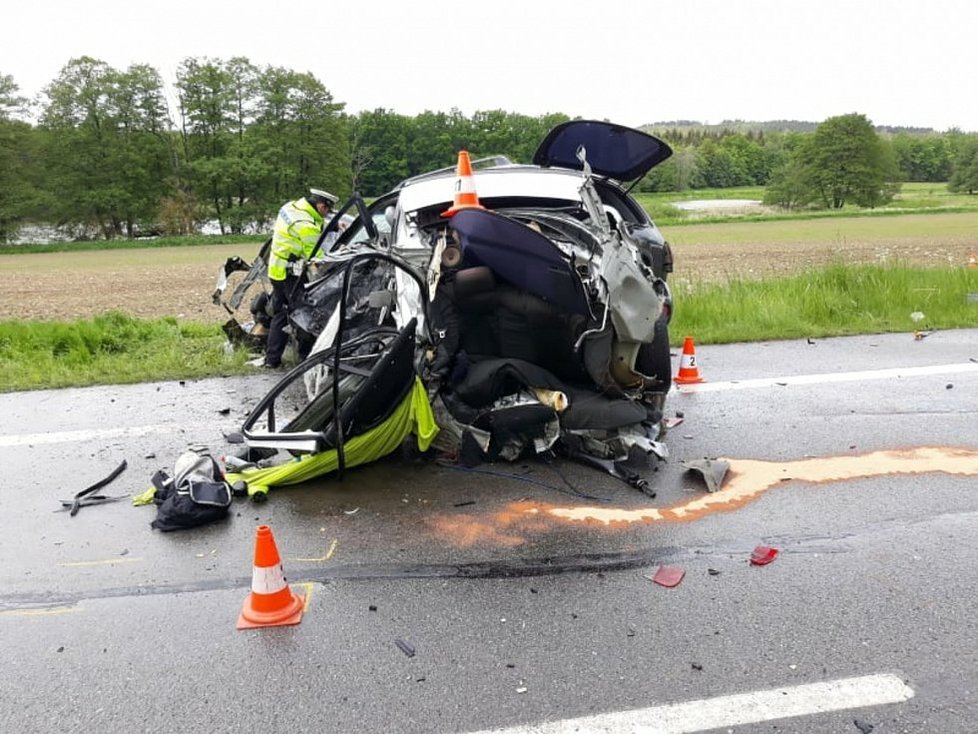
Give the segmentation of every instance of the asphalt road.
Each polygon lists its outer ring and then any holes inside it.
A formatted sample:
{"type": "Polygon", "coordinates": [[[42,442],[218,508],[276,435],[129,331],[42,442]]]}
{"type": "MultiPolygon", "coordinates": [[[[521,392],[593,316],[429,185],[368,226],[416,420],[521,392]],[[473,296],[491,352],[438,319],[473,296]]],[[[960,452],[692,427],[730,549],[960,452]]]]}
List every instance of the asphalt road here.
{"type": "Polygon", "coordinates": [[[103,493],[134,496],[191,444],[223,454],[224,440],[268,386],[272,376],[1,395],[3,480],[0,484],[0,721],[7,732],[142,731],[519,732],[622,731],[955,732],[978,731],[978,533],[978,330],[959,330],[914,339],[910,334],[696,348],[703,385],[671,394],[666,411],[684,417],[666,436],[671,458],[646,474],[658,495],[654,500],[590,469],[571,464],[500,464],[479,473],[399,457],[296,488],[273,490],[265,505],[237,499],[226,523],[166,535],[148,527],[155,510],[123,501],[62,513],[59,502],[111,472],[124,458],[129,466],[103,493]],[[306,613],[298,626],[237,631],[234,625],[251,583],[255,527],[271,525],[293,590],[307,595],[306,613]],[[721,491],[712,495],[682,461],[721,456],[732,466],[721,491]],[[670,589],[650,581],[661,564],[686,572],[680,584],[670,589]],[[752,566],[748,559],[757,544],[780,551],[770,566],[752,566]]]}

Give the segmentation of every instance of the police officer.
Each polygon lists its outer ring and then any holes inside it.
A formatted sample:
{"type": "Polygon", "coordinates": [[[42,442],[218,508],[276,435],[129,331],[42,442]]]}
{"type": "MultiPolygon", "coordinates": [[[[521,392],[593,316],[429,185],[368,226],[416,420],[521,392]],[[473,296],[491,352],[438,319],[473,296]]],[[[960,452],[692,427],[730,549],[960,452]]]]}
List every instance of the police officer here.
{"type": "MultiPolygon", "coordinates": [[[[308,196],[284,204],[280,210],[274,228],[268,266],[268,276],[272,285],[272,318],[268,334],[264,367],[279,368],[287,342],[285,328],[288,322],[291,294],[298,289],[299,275],[293,272],[293,264],[306,259],[310,256],[324,226],[324,219],[331,211],[337,200],[336,196],[320,189],[310,189],[308,196]]],[[[300,346],[300,359],[305,357],[300,346]]]]}

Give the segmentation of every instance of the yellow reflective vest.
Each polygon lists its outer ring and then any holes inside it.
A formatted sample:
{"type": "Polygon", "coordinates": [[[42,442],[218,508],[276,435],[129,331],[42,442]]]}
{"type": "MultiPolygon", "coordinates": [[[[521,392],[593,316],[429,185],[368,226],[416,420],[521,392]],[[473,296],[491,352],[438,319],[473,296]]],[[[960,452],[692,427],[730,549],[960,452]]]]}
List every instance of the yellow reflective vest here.
{"type": "Polygon", "coordinates": [[[287,202],[280,210],[274,228],[268,267],[268,275],[271,280],[286,280],[289,263],[309,257],[321,233],[324,220],[317,210],[304,197],[295,201],[287,202]]]}

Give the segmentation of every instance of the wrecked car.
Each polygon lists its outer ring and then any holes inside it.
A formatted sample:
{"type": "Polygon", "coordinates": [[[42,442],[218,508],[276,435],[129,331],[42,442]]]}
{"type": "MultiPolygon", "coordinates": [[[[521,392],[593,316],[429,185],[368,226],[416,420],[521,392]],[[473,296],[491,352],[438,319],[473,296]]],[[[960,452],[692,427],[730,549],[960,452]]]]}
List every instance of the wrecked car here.
{"type": "Polygon", "coordinates": [[[602,469],[651,494],[646,481],[633,469],[666,458],[661,411],[672,381],[668,331],[674,303],[666,280],[674,265],[668,243],[626,187],[672,154],[666,143],[646,133],[605,122],[576,120],[551,129],[527,166],[496,158],[474,162],[466,177],[460,165],[410,178],[368,206],[357,193],[339,211],[355,218],[339,235],[335,219],[324,230],[301,303],[291,314],[291,329],[316,340],[310,357],[287,373],[246,419],[240,436],[250,445],[247,465],[235,478],[247,480],[251,494],[374,459],[392,451],[413,431],[422,450],[433,447],[469,465],[553,451],[602,469]],[[283,466],[254,454],[255,449],[282,451],[300,459],[283,466]]]}

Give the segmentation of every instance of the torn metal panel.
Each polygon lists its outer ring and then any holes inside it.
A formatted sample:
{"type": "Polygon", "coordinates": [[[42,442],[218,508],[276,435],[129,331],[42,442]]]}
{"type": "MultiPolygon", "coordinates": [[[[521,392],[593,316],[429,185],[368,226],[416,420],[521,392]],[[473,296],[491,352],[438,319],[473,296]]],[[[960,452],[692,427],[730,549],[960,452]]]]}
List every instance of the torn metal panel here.
{"type": "Polygon", "coordinates": [[[715,492],[720,490],[730,467],[729,463],[720,459],[715,459],[705,458],[701,460],[689,460],[681,462],[681,465],[688,471],[699,475],[704,481],[709,492],[715,492]]]}

